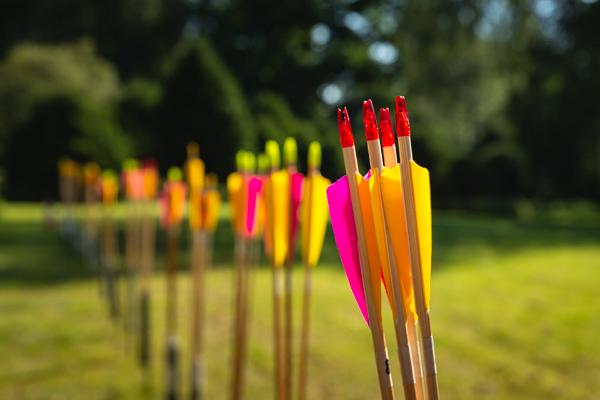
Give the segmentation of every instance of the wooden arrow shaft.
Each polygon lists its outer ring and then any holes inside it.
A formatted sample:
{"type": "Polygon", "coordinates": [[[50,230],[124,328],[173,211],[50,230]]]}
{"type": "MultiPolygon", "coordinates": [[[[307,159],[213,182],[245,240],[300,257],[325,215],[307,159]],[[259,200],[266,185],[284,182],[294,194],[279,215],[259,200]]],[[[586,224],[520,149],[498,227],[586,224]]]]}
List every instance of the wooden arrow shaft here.
{"type": "Polygon", "coordinates": [[[389,359],[382,326],[381,317],[377,309],[374,296],[379,295],[380,287],[374,287],[368,262],[366,244],[364,234],[364,225],[360,208],[360,203],[356,178],[356,173],[358,173],[358,166],[354,147],[343,147],[343,157],[350,190],[353,212],[355,220],[358,242],[358,247],[359,261],[362,277],[371,334],[374,350],[381,394],[383,400],[394,399],[393,384],[389,366],[389,359]]]}
{"type": "Polygon", "coordinates": [[[421,338],[428,393],[430,399],[435,400],[439,398],[437,379],[437,372],[433,339],[432,335],[429,311],[426,307],[424,290],[417,228],[416,209],[414,202],[414,192],[411,172],[410,171],[410,162],[412,159],[412,152],[409,136],[399,136],[398,141],[400,157],[400,166],[407,224],[410,258],[416,309],[419,320],[421,338]]]}

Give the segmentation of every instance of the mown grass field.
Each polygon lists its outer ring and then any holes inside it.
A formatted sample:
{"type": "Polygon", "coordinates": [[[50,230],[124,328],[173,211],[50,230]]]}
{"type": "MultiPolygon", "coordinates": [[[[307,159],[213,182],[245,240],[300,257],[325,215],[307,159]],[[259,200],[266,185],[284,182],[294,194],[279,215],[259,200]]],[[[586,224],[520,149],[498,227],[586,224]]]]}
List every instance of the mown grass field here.
{"type": "MultiPolygon", "coordinates": [[[[432,289],[433,326],[436,339],[441,398],[447,399],[600,399],[600,225],[596,218],[575,223],[525,222],[482,216],[434,212],[434,265],[432,289]]],[[[150,376],[144,377],[136,365],[132,342],[124,335],[122,327],[113,325],[99,294],[97,276],[57,231],[43,228],[41,206],[4,204],[0,206],[0,399],[151,399],[163,397],[164,286],[160,251],[154,283],[154,327],[153,366],[150,376]]],[[[330,239],[314,278],[309,399],[377,399],[378,394],[369,334],[354,303],[330,239]]],[[[225,222],[217,235],[216,267],[207,274],[208,327],[207,336],[208,399],[228,399],[233,275],[228,263],[231,238],[225,222]]],[[[272,371],[270,270],[262,266],[254,272],[246,392],[246,399],[272,399],[272,371]]],[[[185,257],[180,278],[181,337],[183,349],[183,388],[186,393],[188,378],[189,283],[185,257]]],[[[398,397],[402,399],[392,325],[386,312],[386,329],[398,397]]],[[[298,265],[296,283],[300,289],[302,273],[298,265]]],[[[301,305],[298,289],[296,305],[301,305]]]]}

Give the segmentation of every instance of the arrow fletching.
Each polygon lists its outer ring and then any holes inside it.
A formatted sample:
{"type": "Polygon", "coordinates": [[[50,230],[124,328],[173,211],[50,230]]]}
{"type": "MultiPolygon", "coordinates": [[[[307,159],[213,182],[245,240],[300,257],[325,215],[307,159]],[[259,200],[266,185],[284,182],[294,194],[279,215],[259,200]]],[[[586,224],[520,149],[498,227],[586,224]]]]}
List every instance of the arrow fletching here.
{"type": "Polygon", "coordinates": [[[334,237],[340,258],[348,280],[350,287],[360,311],[368,326],[369,321],[363,284],[363,278],[361,274],[360,264],[357,243],[358,245],[358,239],[356,231],[351,199],[350,190],[347,177],[344,176],[329,186],[326,192],[330,216],[334,237]]]}
{"type": "Polygon", "coordinates": [[[429,171],[425,168],[420,166],[415,162],[411,160],[410,165],[411,176],[413,185],[413,194],[415,207],[420,258],[421,262],[422,280],[425,304],[428,310],[430,306],[431,278],[432,242],[432,222],[431,205],[430,182],[429,171]]]}
{"type": "Polygon", "coordinates": [[[301,213],[300,217],[301,233],[302,257],[303,261],[312,268],[316,265],[320,257],[328,219],[328,213],[327,196],[326,191],[331,182],[319,174],[313,174],[305,179],[304,184],[304,193],[301,206],[301,213]]]}

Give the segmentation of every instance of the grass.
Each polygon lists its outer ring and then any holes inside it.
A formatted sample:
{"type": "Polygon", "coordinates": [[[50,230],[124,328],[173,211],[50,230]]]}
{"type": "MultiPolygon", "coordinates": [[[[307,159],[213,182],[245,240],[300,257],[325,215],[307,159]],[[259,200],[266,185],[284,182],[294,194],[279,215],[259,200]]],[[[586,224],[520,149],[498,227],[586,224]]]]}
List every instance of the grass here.
{"type": "MultiPolygon", "coordinates": [[[[484,216],[435,212],[434,217],[434,266],[431,300],[442,399],[587,399],[600,397],[600,348],[598,341],[600,306],[600,229],[596,223],[556,224],[540,221],[527,223],[484,216]]],[[[122,327],[111,324],[105,304],[100,301],[97,279],[92,269],[83,262],[75,249],[55,230],[44,229],[41,220],[43,213],[39,205],[7,204],[0,211],[0,399],[144,399],[163,398],[164,284],[160,269],[154,280],[153,368],[149,377],[144,377],[136,365],[132,340],[125,337],[122,327]]],[[[378,395],[369,335],[353,301],[330,237],[323,253],[323,263],[315,270],[308,399],[376,399],[378,395]]],[[[230,336],[233,276],[230,266],[230,228],[224,222],[216,238],[217,265],[208,275],[207,301],[209,326],[207,336],[208,399],[228,399],[229,389],[230,336]]],[[[250,399],[272,398],[272,370],[270,270],[264,266],[254,271],[246,397],[250,399]]],[[[188,389],[189,283],[187,270],[180,274],[181,344],[183,348],[183,389],[188,389]]],[[[398,364],[388,312],[385,320],[396,390],[400,390],[398,364]]],[[[296,283],[300,287],[302,274],[298,267],[296,283]]],[[[159,252],[158,267],[165,255],[159,252]]]]}

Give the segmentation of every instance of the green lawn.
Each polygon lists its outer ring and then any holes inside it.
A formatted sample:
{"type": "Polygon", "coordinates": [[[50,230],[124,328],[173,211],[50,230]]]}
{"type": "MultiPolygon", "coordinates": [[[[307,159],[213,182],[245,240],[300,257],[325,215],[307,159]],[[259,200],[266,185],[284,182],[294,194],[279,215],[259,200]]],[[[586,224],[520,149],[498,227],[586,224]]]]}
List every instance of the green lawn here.
{"type": "MultiPolygon", "coordinates": [[[[434,216],[434,263],[432,297],[433,328],[436,339],[441,398],[446,399],[591,399],[600,397],[600,228],[597,219],[578,223],[522,222],[482,216],[436,212],[434,216]]],[[[45,229],[40,222],[42,213],[38,205],[0,205],[0,399],[135,399],[162,398],[163,354],[164,284],[160,270],[154,280],[154,362],[151,377],[143,377],[135,362],[133,348],[120,327],[110,323],[105,304],[100,301],[98,282],[92,269],[83,263],[77,252],[54,230],[45,229]]],[[[330,238],[321,264],[315,272],[309,399],[377,399],[378,391],[369,335],[354,303],[330,238]]],[[[228,399],[233,275],[229,266],[230,227],[224,223],[216,239],[218,265],[208,274],[208,318],[211,325],[207,333],[208,399],[228,399]]],[[[254,273],[246,395],[248,399],[272,399],[270,270],[263,266],[254,273]]],[[[189,282],[186,267],[180,278],[181,339],[184,350],[183,382],[189,382],[185,348],[188,344],[189,282]]],[[[386,330],[396,387],[401,388],[392,327],[386,312],[386,330]]],[[[298,266],[296,282],[300,288],[302,273],[298,266]]],[[[163,254],[159,252],[159,271],[163,254]]]]}

